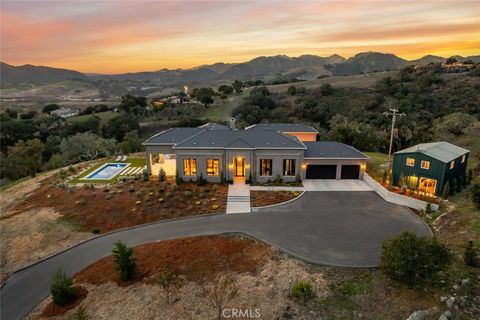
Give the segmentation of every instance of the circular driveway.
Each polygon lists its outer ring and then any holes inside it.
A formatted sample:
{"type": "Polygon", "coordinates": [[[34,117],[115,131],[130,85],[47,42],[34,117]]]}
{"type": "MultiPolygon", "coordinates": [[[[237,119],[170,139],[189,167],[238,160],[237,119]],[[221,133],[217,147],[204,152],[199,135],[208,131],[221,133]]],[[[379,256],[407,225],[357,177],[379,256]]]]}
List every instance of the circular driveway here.
{"type": "Polygon", "coordinates": [[[252,213],[211,215],[154,223],[112,233],[97,237],[14,273],[1,289],[1,319],[20,319],[48,295],[52,276],[60,267],[70,274],[74,274],[99,259],[110,254],[114,243],[121,240],[132,246],[162,240],[191,236],[207,235],[223,233],[244,233],[260,239],[295,256],[314,263],[345,267],[373,267],[378,265],[383,241],[407,230],[412,231],[421,236],[431,236],[431,231],[425,223],[406,208],[386,202],[373,192],[306,192],[302,197],[287,204],[273,207],[252,213]]]}

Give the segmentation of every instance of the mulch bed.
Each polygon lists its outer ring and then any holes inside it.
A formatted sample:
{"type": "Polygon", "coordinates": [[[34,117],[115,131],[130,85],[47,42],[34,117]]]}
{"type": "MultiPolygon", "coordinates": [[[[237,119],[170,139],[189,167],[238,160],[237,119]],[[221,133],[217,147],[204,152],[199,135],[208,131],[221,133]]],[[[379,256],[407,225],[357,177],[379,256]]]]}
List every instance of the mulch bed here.
{"type": "Polygon", "coordinates": [[[59,188],[58,184],[61,180],[53,178],[42,183],[41,187],[13,209],[20,212],[33,208],[52,207],[58,211],[66,220],[77,223],[85,231],[91,231],[97,227],[101,233],[123,228],[166,219],[212,213],[222,213],[226,211],[227,193],[228,187],[224,185],[218,185],[208,184],[204,186],[197,186],[194,182],[181,183],[176,191],[171,188],[175,181],[170,180],[165,189],[162,182],[152,181],[133,180],[111,186],[107,190],[96,188],[92,190],[86,187],[78,187],[73,190],[69,188],[59,188]]]}
{"type": "Polygon", "coordinates": [[[115,267],[113,256],[106,257],[96,262],[75,275],[74,278],[76,283],[90,283],[96,285],[114,281],[120,285],[125,286],[137,281],[155,282],[160,274],[162,274],[167,267],[173,270],[177,276],[182,276],[189,281],[200,281],[204,279],[213,279],[219,274],[227,271],[235,273],[254,273],[268,260],[272,252],[268,246],[261,242],[246,238],[218,235],[220,236],[205,236],[177,239],[141,245],[134,248],[134,255],[138,264],[138,271],[132,282],[122,283],[119,279],[115,267]]]}
{"type": "Polygon", "coordinates": [[[46,306],[42,312],[42,316],[45,317],[50,317],[62,314],[74,308],[82,302],[86,297],[88,293],[87,289],[81,286],[76,286],[76,295],[74,300],[70,303],[64,306],[56,306],[52,301],[46,306]]]}
{"type": "Polygon", "coordinates": [[[297,197],[301,194],[300,192],[280,191],[250,191],[251,203],[251,207],[258,207],[271,205],[281,203],[292,199],[297,197]]]}

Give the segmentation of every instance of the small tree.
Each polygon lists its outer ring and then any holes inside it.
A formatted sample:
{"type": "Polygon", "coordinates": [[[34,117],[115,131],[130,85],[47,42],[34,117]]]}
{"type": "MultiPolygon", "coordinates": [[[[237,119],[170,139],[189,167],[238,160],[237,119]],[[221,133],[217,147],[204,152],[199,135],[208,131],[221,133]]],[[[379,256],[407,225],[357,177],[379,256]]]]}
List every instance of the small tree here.
{"type": "Polygon", "coordinates": [[[169,304],[170,302],[171,285],[172,285],[177,281],[177,277],[175,274],[173,269],[169,267],[166,267],[161,275],[158,280],[158,284],[165,290],[166,294],[166,303],[169,304]]]}
{"type": "Polygon", "coordinates": [[[296,95],[297,91],[296,87],[292,85],[293,86],[288,87],[287,91],[288,93],[289,94],[293,96],[294,95],[296,95]]]}
{"type": "Polygon", "coordinates": [[[309,281],[305,280],[301,280],[299,281],[293,285],[292,289],[292,293],[296,298],[301,299],[304,305],[305,305],[308,300],[313,297],[314,293],[312,288],[312,284],[309,281]]]}
{"type": "Polygon", "coordinates": [[[74,314],[73,315],[73,319],[78,320],[88,320],[89,318],[86,312],[86,310],[84,306],[82,305],[80,305],[76,310],[74,314]]]}
{"type": "Polygon", "coordinates": [[[480,209],[480,179],[476,179],[472,181],[470,188],[470,193],[472,201],[475,206],[475,207],[480,209]]]}
{"type": "Polygon", "coordinates": [[[162,168],[160,168],[159,175],[159,181],[162,182],[166,180],[166,173],[164,169],[162,168]]]}
{"type": "Polygon", "coordinates": [[[476,268],[480,266],[480,262],[479,260],[478,253],[473,243],[473,241],[468,241],[464,254],[464,261],[466,265],[476,268]]]}
{"type": "Polygon", "coordinates": [[[116,269],[118,273],[121,280],[126,281],[130,280],[133,276],[137,269],[136,261],[133,255],[133,249],[126,246],[126,244],[120,241],[115,244],[115,248],[112,250],[113,256],[117,265],[116,269]]]}
{"type": "Polygon", "coordinates": [[[414,233],[407,231],[392,239],[384,242],[382,255],[380,263],[380,268],[384,274],[393,280],[401,282],[410,287],[414,287],[432,279],[438,272],[443,270],[452,262],[452,256],[446,247],[438,242],[435,238],[431,239],[424,237],[417,237],[414,233]]]}
{"type": "Polygon", "coordinates": [[[200,176],[197,177],[197,185],[200,186],[204,186],[207,182],[205,178],[204,180],[203,174],[204,173],[200,173],[200,176]]]}
{"type": "Polygon", "coordinates": [[[225,306],[233,300],[238,294],[238,289],[235,284],[233,276],[228,275],[221,277],[217,277],[210,286],[202,286],[204,292],[206,296],[212,307],[216,309],[218,318],[218,320],[221,320],[222,316],[221,312],[225,306]]]}
{"type": "Polygon", "coordinates": [[[180,171],[176,170],[176,178],[175,176],[176,184],[178,185],[182,183],[183,181],[184,180],[180,177],[179,172],[180,171]]]}
{"type": "Polygon", "coordinates": [[[73,282],[72,278],[68,277],[64,270],[59,270],[54,274],[53,281],[51,287],[51,296],[52,294],[54,304],[58,306],[64,306],[68,304],[73,301],[75,297],[76,291],[75,287],[73,286],[73,282]]]}

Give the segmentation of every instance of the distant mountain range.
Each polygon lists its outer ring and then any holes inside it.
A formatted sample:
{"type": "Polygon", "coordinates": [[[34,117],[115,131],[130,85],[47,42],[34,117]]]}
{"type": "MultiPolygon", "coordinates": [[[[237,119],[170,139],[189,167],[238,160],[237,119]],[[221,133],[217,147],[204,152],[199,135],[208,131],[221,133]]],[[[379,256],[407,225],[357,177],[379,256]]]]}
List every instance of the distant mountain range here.
{"type": "MultiPolygon", "coordinates": [[[[269,80],[277,78],[294,78],[303,79],[314,78],[320,75],[349,75],[398,69],[408,65],[425,65],[429,63],[445,62],[446,58],[430,55],[425,56],[419,59],[410,61],[400,58],[393,54],[373,52],[364,52],[347,59],[335,54],[328,57],[322,57],[314,55],[304,55],[297,57],[290,57],[283,55],[257,57],[247,62],[234,64],[224,63],[217,63],[210,65],[204,65],[189,69],[179,69],[173,70],[165,69],[149,72],[140,72],[110,75],[89,74],[88,76],[82,73],[71,70],[29,65],[13,66],[2,62],[0,68],[2,85],[37,84],[45,84],[65,80],[108,80],[148,82],[157,85],[171,85],[185,83],[196,83],[204,81],[241,79],[239,80],[269,80]]],[[[455,56],[458,61],[471,60],[475,62],[480,62],[480,55],[467,57],[455,56]]]]}

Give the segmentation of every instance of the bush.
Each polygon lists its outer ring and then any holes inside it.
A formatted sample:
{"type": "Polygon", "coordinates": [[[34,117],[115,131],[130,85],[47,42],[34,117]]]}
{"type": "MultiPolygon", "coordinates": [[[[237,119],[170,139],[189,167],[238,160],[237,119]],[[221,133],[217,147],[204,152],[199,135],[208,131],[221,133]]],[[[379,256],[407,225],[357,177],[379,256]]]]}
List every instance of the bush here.
{"type": "Polygon", "coordinates": [[[100,233],[100,229],[98,228],[93,228],[92,233],[95,234],[99,234],[100,233]]]}
{"type": "Polygon", "coordinates": [[[61,169],[60,169],[59,173],[59,177],[62,179],[65,179],[67,176],[67,174],[65,170],[61,169]]]}
{"type": "Polygon", "coordinates": [[[468,241],[464,254],[464,261],[466,265],[476,268],[480,266],[480,263],[477,251],[476,250],[472,241],[468,241]]]}
{"type": "Polygon", "coordinates": [[[166,173],[164,169],[162,167],[159,172],[159,181],[162,182],[166,180],[166,173]]]}
{"type": "Polygon", "coordinates": [[[184,180],[180,177],[179,172],[180,171],[176,170],[176,178],[175,176],[176,184],[178,185],[182,183],[183,181],[184,180]]]}
{"type": "Polygon", "coordinates": [[[176,184],[174,184],[171,186],[171,190],[174,192],[178,190],[178,185],[176,184]]]}
{"type": "Polygon", "coordinates": [[[302,301],[304,305],[307,301],[307,300],[313,297],[313,292],[311,283],[306,280],[301,280],[299,281],[293,285],[292,290],[292,294],[297,298],[302,300],[302,301]]]}
{"type": "Polygon", "coordinates": [[[52,284],[50,289],[54,304],[58,306],[64,306],[68,304],[74,300],[76,292],[75,287],[73,287],[73,282],[72,278],[68,277],[64,270],[58,270],[54,275],[52,284]]]}
{"type": "Polygon", "coordinates": [[[150,173],[146,170],[144,170],[142,174],[143,180],[143,181],[147,182],[145,181],[149,181],[150,173]]]}
{"type": "Polygon", "coordinates": [[[184,193],[186,197],[191,197],[192,196],[192,192],[189,190],[185,190],[184,193]]]}
{"type": "Polygon", "coordinates": [[[472,201],[475,206],[475,207],[480,209],[480,179],[476,179],[472,181],[470,188],[470,193],[472,201]]]}
{"type": "Polygon", "coordinates": [[[227,183],[226,182],[225,172],[222,170],[221,169],[220,176],[220,182],[223,184],[227,183]]]}
{"type": "Polygon", "coordinates": [[[86,310],[84,306],[79,306],[76,310],[74,314],[73,315],[73,319],[78,320],[88,320],[89,318],[86,312],[86,310]]]}
{"type": "Polygon", "coordinates": [[[452,256],[446,247],[442,244],[438,243],[435,238],[431,239],[424,237],[417,237],[414,233],[407,231],[392,239],[384,242],[382,255],[380,263],[380,268],[384,274],[391,279],[405,284],[410,287],[414,287],[433,279],[438,272],[444,270],[452,261],[452,256]]]}
{"type": "Polygon", "coordinates": [[[203,178],[203,174],[201,172],[199,177],[197,177],[197,185],[199,186],[203,186],[207,184],[207,180],[203,178]]]}
{"type": "Polygon", "coordinates": [[[117,266],[116,268],[120,278],[122,281],[126,281],[130,280],[133,276],[137,269],[137,265],[135,259],[133,255],[133,249],[126,246],[126,244],[120,241],[115,243],[115,247],[112,251],[117,266]]]}

